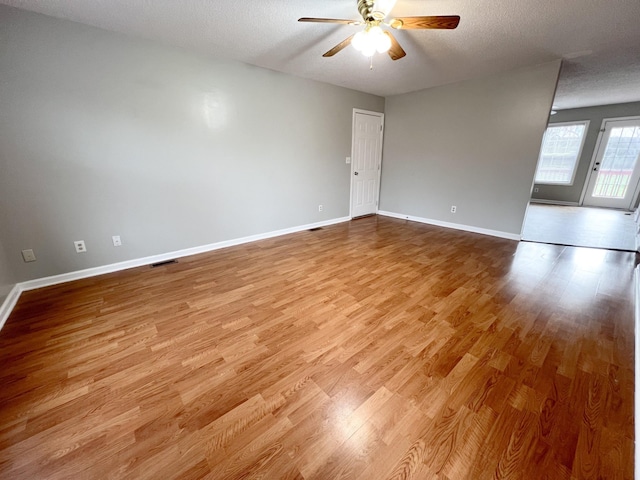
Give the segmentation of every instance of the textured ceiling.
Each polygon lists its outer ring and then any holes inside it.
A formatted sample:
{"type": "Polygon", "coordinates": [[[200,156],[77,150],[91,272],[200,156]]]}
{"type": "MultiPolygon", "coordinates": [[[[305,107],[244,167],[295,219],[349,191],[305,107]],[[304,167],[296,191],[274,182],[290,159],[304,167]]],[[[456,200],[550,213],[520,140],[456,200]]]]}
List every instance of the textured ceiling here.
{"type": "Polygon", "coordinates": [[[435,15],[461,15],[460,26],[455,30],[396,31],[395,35],[406,51],[408,56],[395,62],[385,55],[375,55],[373,71],[369,69],[369,61],[350,46],[332,58],[322,58],[323,53],[356,31],[356,27],[327,24],[298,23],[297,19],[304,16],[358,19],[357,0],[83,0],[0,0],[5,4],[172,45],[383,96],[408,92],[562,58],[564,59],[555,105],[560,109],[634,101],[640,101],[640,0],[522,0],[510,1],[488,0],[399,0],[390,16],[435,15]]]}

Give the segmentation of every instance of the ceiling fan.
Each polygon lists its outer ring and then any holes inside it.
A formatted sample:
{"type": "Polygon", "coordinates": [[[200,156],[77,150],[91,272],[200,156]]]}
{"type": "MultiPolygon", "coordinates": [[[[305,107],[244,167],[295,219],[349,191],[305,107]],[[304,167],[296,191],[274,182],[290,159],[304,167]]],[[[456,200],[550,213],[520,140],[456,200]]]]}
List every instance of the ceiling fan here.
{"type": "Polygon", "coordinates": [[[357,0],[357,7],[362,17],[363,21],[323,18],[313,18],[305,17],[298,20],[300,22],[332,23],[356,26],[365,25],[364,30],[352,35],[325,53],[322,57],[331,57],[351,44],[367,57],[372,57],[377,52],[382,53],[387,52],[393,61],[404,57],[406,53],[392,34],[388,31],[381,28],[382,25],[396,29],[455,29],[458,25],[460,16],[422,16],[394,18],[384,22],[397,0],[357,0]]]}

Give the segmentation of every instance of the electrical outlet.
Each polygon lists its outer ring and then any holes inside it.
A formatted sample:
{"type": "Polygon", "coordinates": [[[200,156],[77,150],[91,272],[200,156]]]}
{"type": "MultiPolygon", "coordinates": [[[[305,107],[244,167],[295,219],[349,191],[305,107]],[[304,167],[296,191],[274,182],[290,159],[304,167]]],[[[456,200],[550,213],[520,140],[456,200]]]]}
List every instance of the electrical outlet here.
{"type": "Polygon", "coordinates": [[[457,206],[451,206],[451,213],[454,213],[454,215],[457,211],[457,206]]]}
{"type": "Polygon", "coordinates": [[[85,242],[82,240],[78,241],[74,241],[74,245],[77,253],[85,253],[86,251],[86,249],[85,242]]]}
{"type": "Polygon", "coordinates": [[[24,249],[26,250],[22,250],[22,255],[24,262],[34,262],[36,261],[36,257],[34,251],[31,249],[24,249]]]}
{"type": "Polygon", "coordinates": [[[323,211],[323,206],[322,204],[318,206],[318,211],[321,212],[323,211]]]}
{"type": "Polygon", "coordinates": [[[118,247],[122,245],[121,237],[118,235],[114,236],[112,236],[112,238],[113,246],[118,247]]]}

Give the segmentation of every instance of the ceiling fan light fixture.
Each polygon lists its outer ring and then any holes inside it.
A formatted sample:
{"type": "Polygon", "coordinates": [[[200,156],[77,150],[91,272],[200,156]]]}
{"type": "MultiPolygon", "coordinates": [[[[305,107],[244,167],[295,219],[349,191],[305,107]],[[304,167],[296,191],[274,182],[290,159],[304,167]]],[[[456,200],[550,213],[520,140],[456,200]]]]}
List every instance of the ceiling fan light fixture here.
{"type": "Polygon", "coordinates": [[[391,40],[378,25],[367,27],[364,31],[358,32],[353,38],[351,43],[355,49],[361,52],[364,56],[369,57],[373,56],[376,52],[383,53],[387,52],[391,47],[391,40]]]}
{"type": "Polygon", "coordinates": [[[372,59],[376,52],[383,53],[388,53],[391,60],[395,61],[405,57],[406,53],[390,30],[384,30],[379,26],[383,25],[391,29],[423,30],[432,29],[456,29],[461,18],[457,15],[423,16],[392,18],[385,21],[395,6],[396,0],[357,0],[357,9],[363,21],[358,21],[330,18],[304,17],[297,21],[302,22],[329,23],[355,26],[364,25],[364,29],[350,36],[323,54],[325,58],[332,57],[344,49],[351,43],[358,52],[372,59]]]}

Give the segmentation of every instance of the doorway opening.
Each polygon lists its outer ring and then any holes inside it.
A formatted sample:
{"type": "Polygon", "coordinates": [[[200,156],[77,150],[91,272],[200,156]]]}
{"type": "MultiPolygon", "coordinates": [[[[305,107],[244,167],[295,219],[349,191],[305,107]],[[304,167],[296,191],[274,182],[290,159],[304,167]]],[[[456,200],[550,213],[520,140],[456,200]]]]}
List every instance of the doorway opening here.
{"type": "Polygon", "coordinates": [[[524,241],[628,251],[637,251],[637,239],[640,222],[636,213],[640,192],[640,117],[601,118],[589,128],[589,118],[576,119],[574,114],[571,122],[552,122],[547,129],[541,150],[532,199],[529,205],[523,226],[522,237],[524,241]],[[575,198],[581,188],[580,197],[567,202],[567,192],[574,192],[575,198]],[[539,198],[538,190],[546,189],[550,198],[539,198]],[[576,139],[576,132],[584,136],[576,139]]]}

